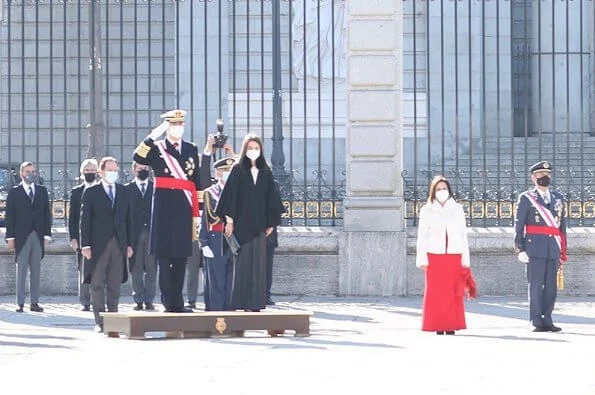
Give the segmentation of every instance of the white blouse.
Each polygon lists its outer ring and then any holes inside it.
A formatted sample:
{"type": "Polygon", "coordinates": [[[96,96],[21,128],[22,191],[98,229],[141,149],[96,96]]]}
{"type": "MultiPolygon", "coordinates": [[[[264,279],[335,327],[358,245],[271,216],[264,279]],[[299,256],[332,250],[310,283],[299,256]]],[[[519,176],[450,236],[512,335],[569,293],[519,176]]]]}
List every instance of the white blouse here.
{"type": "Polygon", "coordinates": [[[470,267],[469,247],[468,244],[466,220],[464,211],[461,205],[452,199],[448,199],[444,206],[435,201],[430,204],[426,204],[420,209],[417,242],[416,266],[421,268],[429,265],[427,253],[442,254],[462,254],[462,267],[470,267]]]}

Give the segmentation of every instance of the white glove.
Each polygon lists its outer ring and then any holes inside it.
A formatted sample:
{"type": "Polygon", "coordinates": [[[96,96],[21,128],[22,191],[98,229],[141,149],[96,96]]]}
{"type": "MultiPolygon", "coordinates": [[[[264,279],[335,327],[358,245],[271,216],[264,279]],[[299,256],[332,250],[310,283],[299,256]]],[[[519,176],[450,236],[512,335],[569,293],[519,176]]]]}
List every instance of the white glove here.
{"type": "Polygon", "coordinates": [[[202,251],[203,257],[210,258],[214,258],[214,254],[210,247],[208,246],[204,246],[203,248],[202,246],[202,251]]]}
{"type": "Polygon", "coordinates": [[[525,263],[529,263],[529,258],[526,252],[525,251],[518,253],[518,258],[517,258],[520,262],[525,263]]]}
{"type": "Polygon", "coordinates": [[[152,140],[156,140],[158,138],[166,132],[169,126],[169,122],[165,120],[159,125],[153,129],[149,135],[149,136],[152,140]]]}

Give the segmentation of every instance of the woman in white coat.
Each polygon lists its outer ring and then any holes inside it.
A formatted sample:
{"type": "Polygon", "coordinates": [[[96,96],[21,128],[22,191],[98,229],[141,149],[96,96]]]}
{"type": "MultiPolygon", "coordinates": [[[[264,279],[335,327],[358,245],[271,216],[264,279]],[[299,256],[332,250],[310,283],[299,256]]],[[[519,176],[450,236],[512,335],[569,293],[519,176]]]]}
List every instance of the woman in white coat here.
{"type": "MultiPolygon", "coordinates": [[[[466,329],[464,310],[464,297],[465,289],[470,287],[472,279],[469,269],[470,265],[465,213],[461,205],[455,201],[450,183],[447,179],[441,176],[436,176],[430,185],[427,204],[420,209],[417,242],[416,266],[425,271],[425,288],[423,306],[422,331],[434,331],[438,334],[455,334],[454,330],[466,329]]],[[[470,293],[475,296],[474,282],[470,293]]]]}

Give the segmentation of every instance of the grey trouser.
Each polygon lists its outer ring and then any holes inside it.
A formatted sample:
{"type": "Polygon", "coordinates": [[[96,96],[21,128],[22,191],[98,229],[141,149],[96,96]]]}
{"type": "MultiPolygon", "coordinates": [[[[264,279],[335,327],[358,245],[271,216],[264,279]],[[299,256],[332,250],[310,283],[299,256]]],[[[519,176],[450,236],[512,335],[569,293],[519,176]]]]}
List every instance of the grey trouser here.
{"type": "Polygon", "coordinates": [[[83,283],[82,256],[80,252],[77,252],[78,266],[78,289],[79,301],[81,305],[86,306],[90,306],[91,302],[90,291],[90,284],[83,283]]]}
{"type": "Polygon", "coordinates": [[[200,269],[200,265],[202,258],[202,250],[201,250],[198,242],[194,241],[192,246],[193,251],[192,256],[187,258],[186,289],[186,293],[188,302],[196,302],[199,291],[199,285],[202,289],[202,274],[200,269]]]}
{"type": "Polygon", "coordinates": [[[17,269],[16,282],[16,301],[19,306],[25,304],[26,281],[27,271],[30,270],[30,300],[31,304],[37,304],[39,300],[40,270],[40,264],[42,253],[42,247],[36,232],[34,231],[29,234],[23,247],[16,258],[17,269]]]}
{"type": "Polygon", "coordinates": [[[131,277],[133,293],[133,299],[135,303],[153,303],[156,291],[157,267],[155,257],[149,254],[149,230],[143,230],[139,236],[138,243],[134,252],[133,260],[130,261],[131,269],[131,277]]]}
{"type": "Polygon", "coordinates": [[[103,321],[98,313],[106,311],[106,303],[108,312],[117,312],[120,293],[120,288],[124,273],[124,257],[121,252],[119,244],[116,238],[112,237],[97,261],[91,280],[91,297],[94,315],[96,324],[101,326],[103,321]]]}

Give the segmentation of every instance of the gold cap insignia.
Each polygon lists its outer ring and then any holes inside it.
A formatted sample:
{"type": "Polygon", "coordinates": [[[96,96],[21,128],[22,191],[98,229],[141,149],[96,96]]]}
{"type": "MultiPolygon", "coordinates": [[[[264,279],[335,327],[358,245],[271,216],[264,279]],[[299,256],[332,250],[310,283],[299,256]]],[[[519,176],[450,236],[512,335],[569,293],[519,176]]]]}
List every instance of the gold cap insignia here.
{"type": "Polygon", "coordinates": [[[545,169],[549,169],[550,166],[548,162],[544,162],[543,164],[543,168],[545,169]]]}

